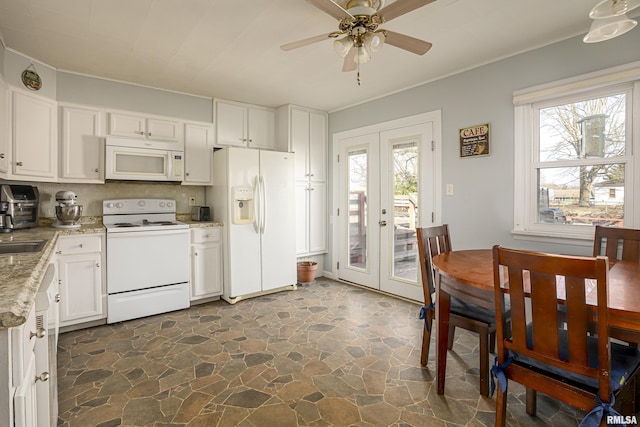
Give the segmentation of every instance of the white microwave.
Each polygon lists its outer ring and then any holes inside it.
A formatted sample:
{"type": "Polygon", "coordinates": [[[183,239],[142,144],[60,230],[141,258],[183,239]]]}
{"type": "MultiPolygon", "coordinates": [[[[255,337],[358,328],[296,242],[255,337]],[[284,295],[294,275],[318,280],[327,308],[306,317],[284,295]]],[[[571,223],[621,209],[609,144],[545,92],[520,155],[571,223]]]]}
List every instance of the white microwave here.
{"type": "Polygon", "coordinates": [[[173,181],[179,182],[183,181],[184,167],[184,151],[178,151],[160,148],[167,143],[160,142],[156,144],[146,140],[147,148],[140,148],[140,141],[130,140],[119,138],[107,138],[106,142],[105,169],[105,178],[113,180],[173,181]]]}

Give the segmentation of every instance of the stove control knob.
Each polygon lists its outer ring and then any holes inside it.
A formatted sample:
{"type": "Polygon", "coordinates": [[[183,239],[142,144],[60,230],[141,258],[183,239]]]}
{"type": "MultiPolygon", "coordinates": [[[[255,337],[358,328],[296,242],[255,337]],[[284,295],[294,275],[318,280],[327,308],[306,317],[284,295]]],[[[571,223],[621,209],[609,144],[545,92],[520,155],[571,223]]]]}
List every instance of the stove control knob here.
{"type": "Polygon", "coordinates": [[[116,208],[123,208],[123,203],[119,202],[116,204],[116,208]]]}
{"type": "Polygon", "coordinates": [[[138,204],[140,207],[144,207],[145,206],[145,202],[144,200],[140,200],[138,203],[138,204]]]}
{"type": "Polygon", "coordinates": [[[107,202],[105,206],[108,208],[113,208],[114,206],[114,204],[110,202],[108,204],[107,202]]]}
{"type": "Polygon", "coordinates": [[[172,207],[173,206],[173,202],[167,202],[167,207],[172,207]]]}
{"type": "Polygon", "coordinates": [[[165,202],[161,202],[163,201],[159,202],[159,207],[161,207],[161,208],[165,206],[165,202]]]}

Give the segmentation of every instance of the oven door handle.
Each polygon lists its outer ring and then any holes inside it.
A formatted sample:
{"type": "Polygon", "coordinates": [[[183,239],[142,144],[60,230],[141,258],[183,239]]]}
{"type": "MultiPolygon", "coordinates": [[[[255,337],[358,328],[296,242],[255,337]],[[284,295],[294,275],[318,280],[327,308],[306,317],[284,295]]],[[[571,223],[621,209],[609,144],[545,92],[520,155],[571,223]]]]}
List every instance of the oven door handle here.
{"type": "Polygon", "coordinates": [[[108,239],[116,238],[147,237],[151,236],[166,235],[188,234],[189,232],[188,228],[182,228],[180,229],[158,230],[146,230],[133,232],[129,231],[125,232],[114,232],[108,233],[108,239]]]}

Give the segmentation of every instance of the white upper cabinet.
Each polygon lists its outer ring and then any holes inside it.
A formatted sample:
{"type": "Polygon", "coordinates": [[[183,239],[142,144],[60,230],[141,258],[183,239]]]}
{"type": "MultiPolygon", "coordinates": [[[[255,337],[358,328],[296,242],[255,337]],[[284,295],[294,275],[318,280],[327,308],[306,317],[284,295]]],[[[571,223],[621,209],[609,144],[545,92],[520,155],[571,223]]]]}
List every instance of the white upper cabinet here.
{"type": "Polygon", "coordinates": [[[81,106],[62,105],[59,110],[60,118],[60,163],[59,176],[61,182],[100,183],[104,183],[104,128],[105,114],[104,110],[81,106]]]}
{"type": "Polygon", "coordinates": [[[114,136],[138,139],[148,139],[153,140],[182,142],[181,124],[178,120],[174,120],[133,114],[121,112],[109,112],[109,120],[108,135],[114,136]]]}
{"type": "Polygon", "coordinates": [[[212,168],[213,156],[213,150],[214,128],[213,124],[185,123],[184,128],[185,158],[185,171],[183,184],[205,185],[209,185],[213,184],[213,172],[212,168]]]}
{"type": "Polygon", "coordinates": [[[12,140],[12,178],[20,180],[39,181],[53,181],[57,179],[57,104],[53,100],[24,91],[12,88],[11,128],[12,140]]]}
{"type": "Polygon", "coordinates": [[[216,145],[221,146],[236,146],[265,149],[275,149],[275,111],[269,108],[234,102],[229,101],[215,100],[214,103],[216,131],[216,145]]]}

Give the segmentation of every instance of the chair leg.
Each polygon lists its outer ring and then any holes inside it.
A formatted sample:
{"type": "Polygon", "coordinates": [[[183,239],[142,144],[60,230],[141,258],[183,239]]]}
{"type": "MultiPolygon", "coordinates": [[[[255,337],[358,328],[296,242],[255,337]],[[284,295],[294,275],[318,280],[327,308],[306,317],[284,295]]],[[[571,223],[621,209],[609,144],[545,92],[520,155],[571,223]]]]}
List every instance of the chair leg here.
{"type": "Polygon", "coordinates": [[[488,329],[484,329],[479,332],[480,346],[479,350],[480,352],[480,363],[479,367],[480,381],[480,395],[488,397],[489,395],[489,374],[488,376],[489,368],[489,336],[488,329]]]}
{"type": "Polygon", "coordinates": [[[508,384],[507,380],[507,386],[504,393],[500,387],[497,387],[496,392],[497,392],[496,401],[496,410],[495,427],[505,427],[506,423],[506,408],[507,402],[508,384]]]}
{"type": "Polygon", "coordinates": [[[421,365],[426,366],[428,362],[428,358],[429,354],[431,337],[430,337],[433,326],[433,319],[434,315],[433,310],[428,310],[426,314],[427,318],[427,323],[429,327],[425,326],[423,330],[422,344],[421,357],[421,365]]]}
{"type": "Polygon", "coordinates": [[[454,341],[455,327],[454,325],[450,323],[449,327],[448,342],[448,349],[451,350],[453,346],[454,341]]]}
{"type": "Polygon", "coordinates": [[[537,394],[536,390],[527,387],[526,390],[526,410],[527,414],[534,417],[536,416],[537,408],[537,394]]]}

